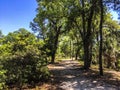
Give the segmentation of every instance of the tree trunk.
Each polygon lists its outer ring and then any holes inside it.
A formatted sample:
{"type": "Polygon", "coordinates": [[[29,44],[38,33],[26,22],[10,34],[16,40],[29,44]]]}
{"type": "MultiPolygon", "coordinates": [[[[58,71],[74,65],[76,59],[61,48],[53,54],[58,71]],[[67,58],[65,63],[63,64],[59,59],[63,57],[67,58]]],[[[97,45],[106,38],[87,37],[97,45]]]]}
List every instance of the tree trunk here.
{"type": "MultiPolygon", "coordinates": [[[[83,32],[82,36],[81,34],[83,43],[84,53],[84,69],[89,69],[88,64],[88,49],[86,35],[87,35],[86,32],[87,34],[86,30],[85,26],[86,26],[85,13],[85,12],[83,8],[82,15],[82,24],[83,28],[83,32]]],[[[84,8],[84,0],[82,0],[82,7],[84,8]]]]}
{"type": "Polygon", "coordinates": [[[80,52],[80,47],[78,47],[75,54],[75,60],[78,60],[79,50],[80,52]]]}
{"type": "Polygon", "coordinates": [[[103,75],[103,71],[102,62],[102,47],[103,39],[102,32],[103,18],[103,2],[104,1],[100,0],[100,6],[101,10],[100,21],[100,31],[99,29],[100,33],[100,41],[99,54],[99,71],[100,75],[103,75]]]}
{"type": "Polygon", "coordinates": [[[55,61],[55,52],[56,51],[52,52],[51,59],[51,63],[54,63],[55,61]]]}
{"type": "Polygon", "coordinates": [[[70,59],[72,59],[72,41],[70,41],[70,59]]]}
{"type": "Polygon", "coordinates": [[[88,46],[85,40],[84,42],[84,69],[89,69],[89,60],[88,62],[89,58],[89,51],[88,46]]]}
{"type": "MultiPolygon", "coordinates": [[[[84,11],[83,9],[82,16],[83,32],[83,36],[82,36],[84,48],[84,67],[85,69],[89,69],[91,65],[92,57],[91,59],[92,55],[91,57],[92,53],[92,45],[91,47],[92,43],[92,39],[91,34],[92,30],[91,32],[92,26],[91,28],[92,23],[92,19],[94,14],[94,9],[96,5],[97,0],[92,0],[92,4],[91,2],[92,6],[90,7],[90,11],[89,16],[87,20],[87,23],[86,23],[85,16],[86,16],[84,11]],[[87,30],[85,27],[86,25],[87,24],[87,30]]],[[[84,9],[84,0],[82,0],[82,6],[84,9]]]]}
{"type": "Polygon", "coordinates": [[[58,42],[58,37],[60,36],[56,36],[54,45],[51,58],[52,58],[51,61],[51,63],[54,63],[55,61],[55,55],[57,50],[58,42]]]}
{"type": "Polygon", "coordinates": [[[57,35],[55,39],[55,41],[52,53],[51,58],[51,63],[54,63],[55,61],[55,56],[57,49],[58,43],[58,39],[59,35],[57,35]]]}
{"type": "Polygon", "coordinates": [[[90,57],[89,55],[90,60],[89,63],[89,67],[91,67],[92,57],[92,51],[93,45],[91,41],[90,48],[90,55],[89,53],[90,57]]]}
{"type": "Polygon", "coordinates": [[[92,57],[92,49],[91,51],[92,48],[91,43],[86,40],[84,43],[84,69],[89,69],[91,65],[92,57]]]}
{"type": "Polygon", "coordinates": [[[88,27],[87,27],[87,33],[85,37],[85,46],[84,49],[85,49],[85,53],[86,55],[85,55],[85,58],[86,60],[85,60],[86,61],[85,63],[87,64],[85,64],[86,66],[85,66],[85,69],[89,69],[91,65],[92,58],[91,58],[92,56],[91,55],[92,55],[92,37],[91,37],[91,32],[92,32],[91,29],[92,27],[91,27],[91,24],[92,24],[93,13],[94,14],[94,6],[91,7],[91,9],[90,9],[90,13],[87,24],[88,27]],[[85,48],[86,48],[86,49],[85,48]]]}
{"type": "Polygon", "coordinates": [[[61,26],[57,28],[56,31],[56,35],[54,39],[55,39],[54,45],[51,57],[51,63],[54,63],[55,61],[55,56],[57,49],[58,45],[58,41],[60,33],[61,26]]]}
{"type": "MultiPolygon", "coordinates": [[[[89,69],[91,65],[92,57],[92,36],[91,32],[92,34],[91,28],[92,30],[92,21],[94,13],[94,9],[96,5],[97,0],[96,1],[92,0],[92,7],[91,5],[89,16],[87,20],[87,22],[86,24],[85,16],[86,16],[84,10],[83,11],[82,16],[83,30],[83,35],[81,35],[82,37],[84,48],[84,69],[89,69]],[[87,24],[87,30],[85,27],[86,25],[87,24]]],[[[84,9],[84,0],[82,1],[82,5],[84,9]]]]}

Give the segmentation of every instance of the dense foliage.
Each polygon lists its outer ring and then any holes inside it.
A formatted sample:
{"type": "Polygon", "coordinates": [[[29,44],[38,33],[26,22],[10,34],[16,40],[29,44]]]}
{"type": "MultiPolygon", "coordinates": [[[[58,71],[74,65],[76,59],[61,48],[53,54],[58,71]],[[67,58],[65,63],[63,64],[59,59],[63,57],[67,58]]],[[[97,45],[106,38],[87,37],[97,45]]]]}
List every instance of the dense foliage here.
{"type": "Polygon", "coordinates": [[[83,68],[85,69],[89,69],[90,68],[92,63],[97,64],[99,64],[102,69],[102,66],[106,67],[109,66],[108,68],[118,68],[119,64],[119,55],[120,49],[118,48],[119,46],[119,41],[115,38],[119,38],[119,35],[116,35],[119,33],[120,27],[118,22],[112,19],[112,17],[110,13],[110,10],[115,6],[119,7],[117,0],[116,0],[114,4],[113,0],[51,0],[53,1],[45,0],[37,0],[38,5],[37,9],[37,13],[36,16],[31,24],[32,30],[35,31],[39,32],[39,37],[43,38],[47,49],[50,51],[49,56],[51,56],[51,60],[54,64],[55,56],[63,56],[69,57],[67,56],[78,58],[83,60],[84,62],[83,68]],[[68,36],[69,40],[67,41],[63,38],[67,36],[68,36]],[[114,43],[114,44],[111,43],[115,42],[114,43]]]}
{"type": "Polygon", "coordinates": [[[45,54],[44,51],[40,50],[43,46],[45,44],[41,41],[37,40],[37,38],[32,34],[24,29],[21,29],[12,33],[10,33],[6,36],[2,38],[1,42],[0,51],[0,64],[2,69],[0,69],[0,74],[2,78],[1,77],[3,83],[0,84],[1,85],[6,83],[7,85],[10,84],[16,84],[21,86],[26,83],[32,83],[45,80],[48,79],[49,75],[49,73],[47,67],[46,68],[47,63],[45,58],[45,54]]]}

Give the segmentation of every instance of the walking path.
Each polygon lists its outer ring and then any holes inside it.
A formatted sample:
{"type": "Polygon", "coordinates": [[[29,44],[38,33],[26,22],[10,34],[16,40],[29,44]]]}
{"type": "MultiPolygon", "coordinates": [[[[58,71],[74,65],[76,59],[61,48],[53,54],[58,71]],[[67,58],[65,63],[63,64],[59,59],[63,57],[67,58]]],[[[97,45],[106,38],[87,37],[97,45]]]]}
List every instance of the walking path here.
{"type": "Polygon", "coordinates": [[[80,69],[80,65],[79,65],[78,61],[72,60],[65,60],[67,61],[62,61],[59,63],[53,65],[49,65],[48,67],[51,73],[52,74],[51,79],[48,85],[47,85],[45,90],[120,90],[120,81],[117,81],[117,79],[113,78],[111,74],[105,74],[105,76],[101,77],[99,76],[97,71],[89,70],[87,71],[80,69]]]}

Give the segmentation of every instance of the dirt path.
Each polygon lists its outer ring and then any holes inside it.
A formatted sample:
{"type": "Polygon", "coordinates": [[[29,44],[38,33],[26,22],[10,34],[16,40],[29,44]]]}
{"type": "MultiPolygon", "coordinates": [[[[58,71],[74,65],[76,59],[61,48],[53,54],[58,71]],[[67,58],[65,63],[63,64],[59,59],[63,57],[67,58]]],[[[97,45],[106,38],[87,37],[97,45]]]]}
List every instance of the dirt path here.
{"type": "Polygon", "coordinates": [[[57,64],[47,66],[49,67],[47,68],[49,68],[52,75],[51,78],[50,82],[46,85],[45,90],[120,90],[120,82],[116,80],[118,79],[112,78],[111,74],[108,75],[106,79],[106,76],[101,77],[96,74],[99,72],[90,70],[89,71],[85,71],[81,69],[80,70],[80,66],[78,62],[77,61],[69,60],[65,60],[67,61],[63,61],[57,64]]]}

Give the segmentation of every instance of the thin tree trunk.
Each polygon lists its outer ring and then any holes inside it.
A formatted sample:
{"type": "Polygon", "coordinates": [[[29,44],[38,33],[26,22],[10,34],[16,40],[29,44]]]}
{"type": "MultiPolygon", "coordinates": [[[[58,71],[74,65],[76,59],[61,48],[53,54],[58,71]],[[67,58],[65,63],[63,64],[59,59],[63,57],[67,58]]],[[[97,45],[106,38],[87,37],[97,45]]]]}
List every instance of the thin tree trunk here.
{"type": "Polygon", "coordinates": [[[102,62],[102,47],[103,39],[102,32],[103,18],[103,2],[104,1],[100,0],[100,6],[101,10],[100,21],[100,31],[99,29],[100,33],[100,41],[99,54],[99,71],[100,75],[103,75],[103,71],[102,62]]]}
{"type": "Polygon", "coordinates": [[[55,51],[54,51],[51,56],[51,63],[54,63],[55,61],[55,51]]]}
{"type": "Polygon", "coordinates": [[[88,67],[91,67],[92,57],[92,51],[93,45],[91,41],[90,50],[90,59],[89,64],[90,66],[88,67]]]}
{"type": "Polygon", "coordinates": [[[75,54],[75,60],[78,60],[79,50],[80,52],[80,47],[78,47],[75,54]]]}
{"type": "Polygon", "coordinates": [[[72,59],[72,41],[70,41],[70,59],[72,59]]]}

